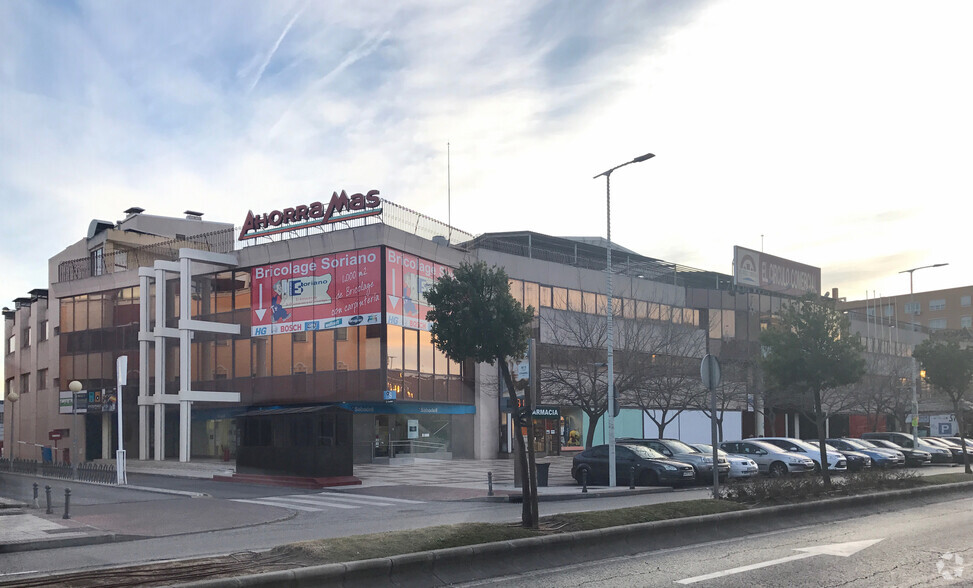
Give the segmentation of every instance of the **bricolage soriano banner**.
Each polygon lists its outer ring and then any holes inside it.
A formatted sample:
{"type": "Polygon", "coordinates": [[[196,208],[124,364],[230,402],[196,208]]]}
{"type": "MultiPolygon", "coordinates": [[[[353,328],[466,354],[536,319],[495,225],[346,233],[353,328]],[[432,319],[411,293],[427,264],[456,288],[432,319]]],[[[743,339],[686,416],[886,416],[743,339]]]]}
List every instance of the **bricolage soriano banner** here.
{"type": "Polygon", "coordinates": [[[252,288],[251,295],[252,322],[251,337],[381,323],[381,249],[373,247],[258,267],[251,269],[252,288]]]}
{"type": "Polygon", "coordinates": [[[452,268],[386,247],[386,311],[388,324],[419,330],[430,330],[430,325],[426,318],[426,314],[431,309],[425,297],[425,293],[440,276],[452,272],[452,268]]]}

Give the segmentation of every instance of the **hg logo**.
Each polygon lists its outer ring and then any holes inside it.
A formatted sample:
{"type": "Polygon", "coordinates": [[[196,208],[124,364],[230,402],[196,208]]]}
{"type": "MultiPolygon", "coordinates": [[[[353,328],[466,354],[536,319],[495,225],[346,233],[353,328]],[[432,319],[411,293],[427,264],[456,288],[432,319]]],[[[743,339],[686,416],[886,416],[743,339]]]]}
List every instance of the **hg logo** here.
{"type": "Polygon", "coordinates": [[[962,577],[964,569],[964,561],[962,555],[949,553],[942,554],[936,564],[937,571],[948,581],[956,580],[962,577]],[[952,563],[952,566],[948,566],[947,562],[952,563]]]}

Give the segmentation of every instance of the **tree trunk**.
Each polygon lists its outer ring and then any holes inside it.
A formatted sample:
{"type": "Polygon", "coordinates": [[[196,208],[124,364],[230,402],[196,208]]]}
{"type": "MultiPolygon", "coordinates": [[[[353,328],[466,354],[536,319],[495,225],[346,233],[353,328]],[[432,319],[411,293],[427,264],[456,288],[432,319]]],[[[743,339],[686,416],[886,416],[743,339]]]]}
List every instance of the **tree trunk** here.
{"type": "Polygon", "coordinates": [[[955,418],[956,418],[959,429],[959,434],[963,451],[965,474],[973,474],[973,468],[971,470],[970,457],[967,451],[963,413],[959,400],[953,401],[955,418]]]}
{"type": "Polygon", "coordinates": [[[589,449],[594,446],[595,429],[598,422],[601,418],[602,414],[595,415],[588,413],[589,421],[589,425],[587,430],[585,433],[585,449],[589,449]]]}
{"type": "MultiPolygon", "coordinates": [[[[501,369],[501,373],[508,392],[508,397],[513,408],[514,426],[513,434],[516,440],[516,448],[518,455],[518,465],[522,482],[523,499],[522,504],[522,526],[526,528],[537,528],[539,523],[536,488],[536,477],[534,486],[531,482],[531,472],[535,471],[534,457],[533,451],[527,451],[527,446],[521,428],[524,411],[520,406],[509,370],[505,360],[501,358],[497,358],[501,369]]],[[[526,414],[528,424],[532,425],[530,412],[526,414]]],[[[533,427],[528,426],[528,432],[533,427]]]]}
{"type": "Polygon", "coordinates": [[[831,488],[831,480],[827,458],[827,453],[825,447],[825,426],[826,416],[822,409],[821,397],[820,390],[814,390],[815,418],[819,444],[819,455],[821,466],[821,471],[825,488],[831,488]]]}

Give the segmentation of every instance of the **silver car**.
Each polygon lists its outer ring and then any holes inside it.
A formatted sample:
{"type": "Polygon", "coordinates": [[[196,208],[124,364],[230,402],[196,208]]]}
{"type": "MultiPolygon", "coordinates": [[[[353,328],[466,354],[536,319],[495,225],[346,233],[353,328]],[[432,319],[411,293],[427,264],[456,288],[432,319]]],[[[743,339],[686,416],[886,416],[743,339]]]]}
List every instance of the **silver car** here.
{"type": "MultiPolygon", "coordinates": [[[[760,472],[757,463],[750,458],[739,455],[731,455],[722,450],[718,450],[718,454],[719,458],[727,460],[730,465],[728,478],[747,478],[755,476],[760,472]]],[[[707,454],[712,454],[712,446],[708,444],[692,444],[692,446],[707,454]]]]}
{"type": "MultiPolygon", "coordinates": [[[[800,439],[785,437],[766,437],[761,439],[791,452],[807,456],[814,461],[816,470],[820,472],[820,449],[816,443],[814,444],[800,439]]],[[[842,472],[847,471],[847,461],[844,455],[833,448],[829,448],[826,444],[825,448],[827,465],[829,471],[833,471],[842,472]]]]}
{"type": "Polygon", "coordinates": [[[759,471],[777,477],[789,474],[810,472],[815,470],[815,462],[807,457],[789,452],[772,444],[755,439],[725,442],[720,444],[720,449],[730,454],[746,457],[756,462],[759,471]]]}

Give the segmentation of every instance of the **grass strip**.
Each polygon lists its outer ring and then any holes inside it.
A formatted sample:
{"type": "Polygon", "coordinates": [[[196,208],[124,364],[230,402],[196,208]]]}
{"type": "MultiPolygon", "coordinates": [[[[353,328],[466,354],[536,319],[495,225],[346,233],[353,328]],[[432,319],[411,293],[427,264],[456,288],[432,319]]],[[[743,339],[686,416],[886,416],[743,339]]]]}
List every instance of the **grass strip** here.
{"type": "Polygon", "coordinates": [[[540,529],[526,529],[517,524],[485,523],[466,523],[431,527],[427,528],[293,543],[275,548],[271,553],[303,561],[310,565],[342,562],[385,557],[431,550],[465,546],[559,533],[598,529],[638,523],[744,510],[746,506],[726,501],[718,501],[710,499],[648,505],[613,510],[560,514],[540,518],[540,529]]]}

